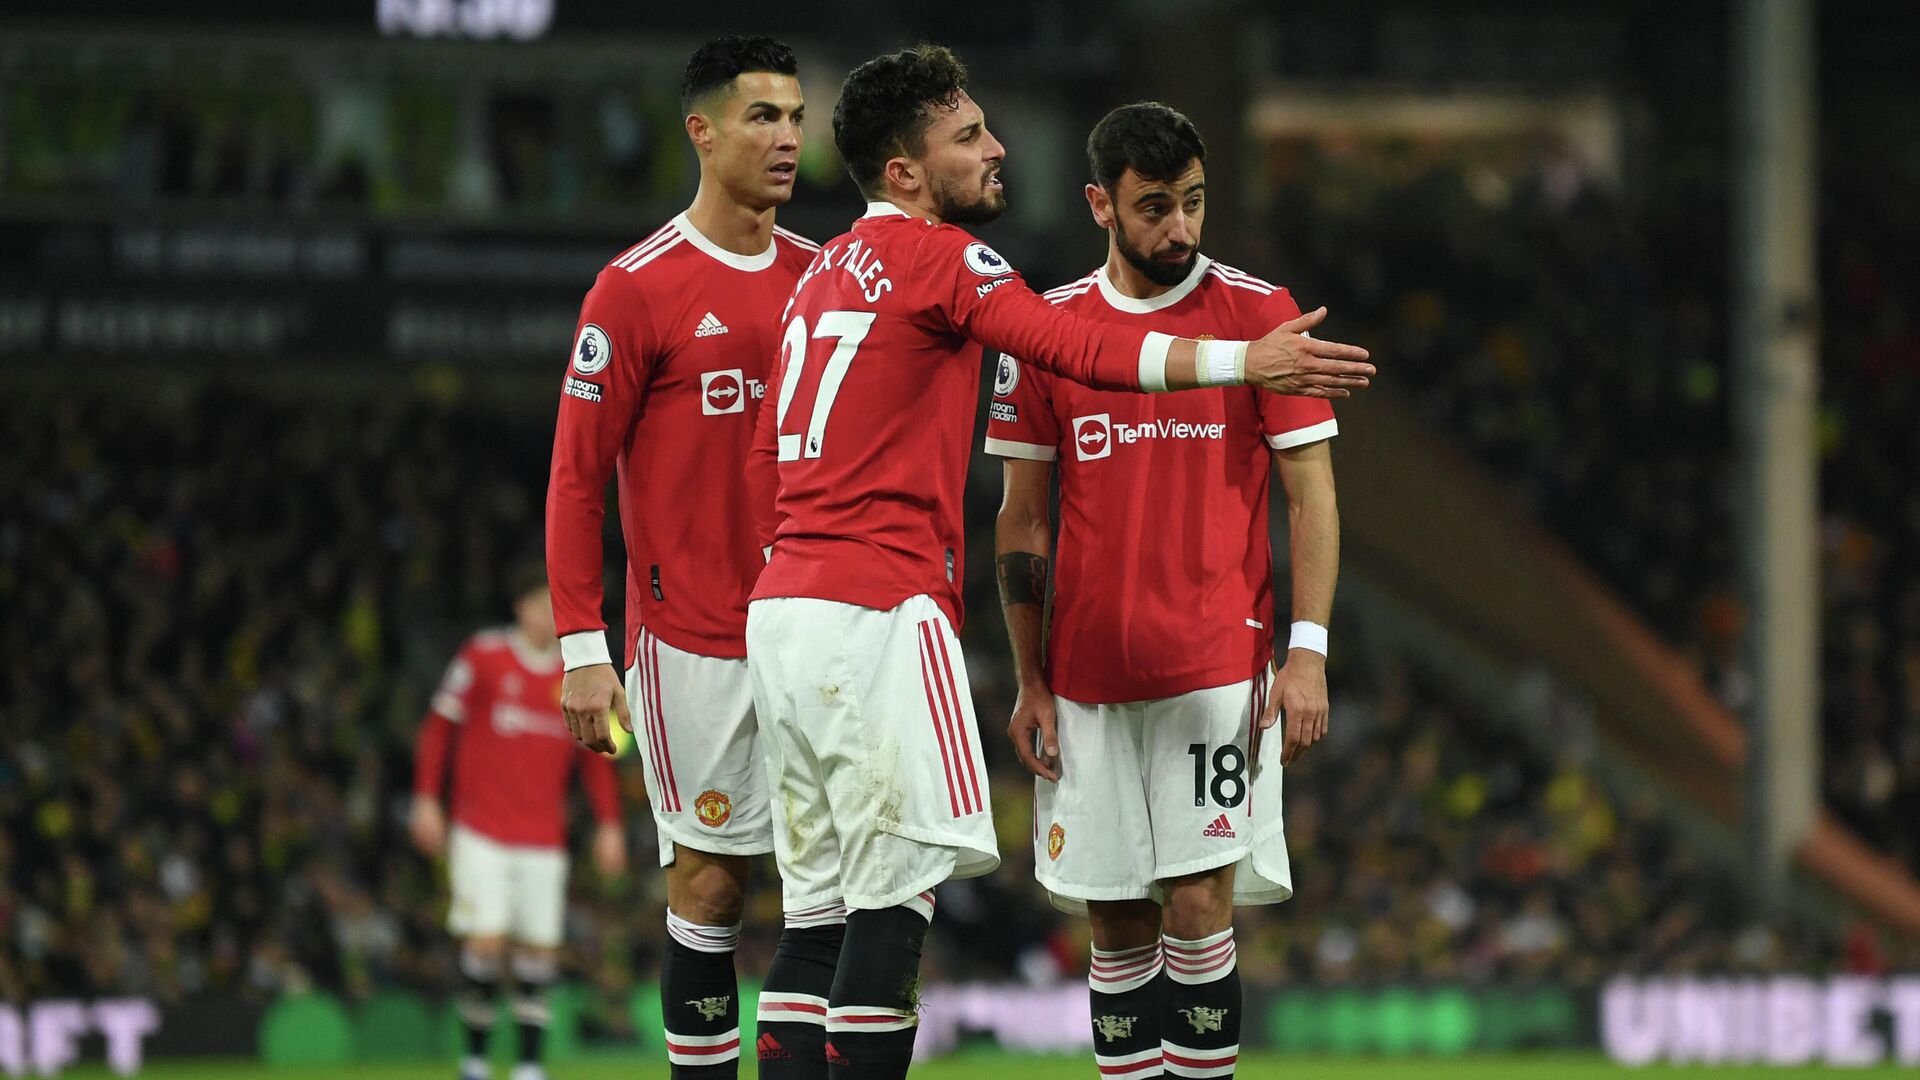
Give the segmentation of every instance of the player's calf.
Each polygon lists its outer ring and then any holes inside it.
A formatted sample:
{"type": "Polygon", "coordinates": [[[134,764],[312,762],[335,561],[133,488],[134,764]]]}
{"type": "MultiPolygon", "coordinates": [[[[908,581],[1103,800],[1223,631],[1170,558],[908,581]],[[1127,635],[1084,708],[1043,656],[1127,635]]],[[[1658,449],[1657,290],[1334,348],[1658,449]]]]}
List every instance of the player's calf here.
{"type": "Polygon", "coordinates": [[[1232,927],[1200,939],[1163,938],[1167,980],[1165,1010],[1162,1015],[1162,1050],[1167,1077],[1232,1077],[1237,1056],[1242,1007],[1242,991],[1232,927]]]}
{"type": "Polygon", "coordinates": [[[516,951],[511,962],[513,984],[511,1006],[519,1037],[519,1059],[513,1074],[513,1080],[545,1080],[542,1062],[544,1037],[551,1018],[547,994],[557,977],[557,959],[551,950],[516,951]]]}
{"type": "Polygon", "coordinates": [[[674,863],[668,868],[668,941],[661,967],[661,988],[665,1033],[672,1080],[721,1080],[737,1076],[740,1049],[738,987],[734,956],[738,943],[747,872],[744,857],[712,854],[676,845],[674,863]]]}
{"type": "Polygon", "coordinates": [[[847,909],[838,900],[801,911],[789,912],[758,1003],[756,1050],[761,1080],[822,1080],[828,1074],[825,1053],[827,1013],[836,971],[846,935],[847,909]]]}
{"type": "Polygon", "coordinates": [[[1089,973],[1090,1000],[1096,1062],[1102,1076],[1138,1080],[1163,1076],[1162,1020],[1165,977],[1161,933],[1162,914],[1159,905],[1147,900],[1089,901],[1088,912],[1094,944],[1089,973]]]}
{"type": "Polygon", "coordinates": [[[1162,1050],[1166,1077],[1206,1078],[1234,1076],[1243,1001],[1232,926],[1234,867],[1228,866],[1163,882],[1166,890],[1162,943],[1166,967],[1162,1019],[1162,1050]]]}
{"type": "Polygon", "coordinates": [[[463,945],[458,963],[462,984],[456,995],[455,1006],[464,1030],[465,1050],[460,1069],[461,1080],[488,1080],[487,1048],[497,1009],[497,1000],[502,981],[503,942],[492,940],[471,940],[463,945]]]}
{"type": "Polygon", "coordinates": [[[919,972],[922,946],[932,915],[932,894],[924,893],[903,905],[877,910],[854,910],[848,916],[845,939],[828,1003],[826,1056],[830,1080],[902,1080],[907,1074],[918,1024],[919,972]]]}

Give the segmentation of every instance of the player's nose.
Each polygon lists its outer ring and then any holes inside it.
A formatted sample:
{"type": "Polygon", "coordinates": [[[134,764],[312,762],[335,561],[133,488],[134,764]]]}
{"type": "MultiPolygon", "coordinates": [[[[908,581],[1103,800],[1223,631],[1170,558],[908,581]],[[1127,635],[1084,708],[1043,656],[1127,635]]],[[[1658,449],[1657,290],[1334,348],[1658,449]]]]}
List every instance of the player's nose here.
{"type": "Polygon", "coordinates": [[[1168,240],[1171,244],[1190,248],[1194,246],[1192,222],[1184,211],[1176,209],[1171,216],[1169,223],[1168,240]]]}
{"type": "Polygon", "coordinates": [[[1005,147],[988,131],[983,130],[983,148],[986,161],[996,163],[1004,160],[1006,153],[1005,147]]]}

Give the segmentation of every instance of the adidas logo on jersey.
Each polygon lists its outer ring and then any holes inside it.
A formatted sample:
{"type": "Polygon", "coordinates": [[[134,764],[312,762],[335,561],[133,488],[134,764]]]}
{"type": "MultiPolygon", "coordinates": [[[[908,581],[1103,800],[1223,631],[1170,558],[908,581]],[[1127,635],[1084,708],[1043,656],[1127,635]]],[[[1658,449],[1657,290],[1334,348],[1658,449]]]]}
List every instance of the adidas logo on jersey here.
{"type": "Polygon", "coordinates": [[[695,338],[703,338],[728,333],[729,329],[710,310],[701,319],[695,331],[695,338]]]}
{"type": "Polygon", "coordinates": [[[1231,826],[1226,814],[1222,813],[1210,824],[1203,831],[1203,836],[1213,838],[1226,838],[1231,839],[1235,838],[1236,834],[1231,826]]]}

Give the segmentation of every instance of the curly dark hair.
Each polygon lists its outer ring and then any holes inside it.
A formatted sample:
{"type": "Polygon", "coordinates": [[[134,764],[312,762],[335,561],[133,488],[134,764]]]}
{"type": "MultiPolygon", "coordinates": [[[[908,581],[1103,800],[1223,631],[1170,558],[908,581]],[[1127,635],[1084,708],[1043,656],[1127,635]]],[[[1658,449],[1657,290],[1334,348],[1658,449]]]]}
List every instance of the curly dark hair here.
{"type": "Polygon", "coordinates": [[[884,189],[881,177],[887,160],[898,155],[917,157],[925,153],[925,134],[932,121],[928,106],[957,107],[959,94],[967,88],[967,68],[947,47],[925,43],[869,60],[853,70],[843,83],[833,118],[834,139],[839,152],[856,184],[867,197],[877,197],[884,189]]]}
{"type": "Polygon", "coordinates": [[[1117,107],[1099,121],[1088,136],[1087,153],[1094,182],[1112,193],[1128,167],[1145,180],[1174,181],[1195,158],[1204,162],[1206,148],[1195,126],[1186,116],[1161,102],[1147,101],[1117,107]]]}
{"type": "Polygon", "coordinates": [[[739,75],[750,72],[766,72],[787,75],[797,74],[797,63],[792,48],[774,38],[762,35],[746,36],[730,35],[709,41],[694,52],[685,68],[681,90],[681,108],[683,117],[694,112],[694,102],[716,89],[729,84],[739,75]]]}

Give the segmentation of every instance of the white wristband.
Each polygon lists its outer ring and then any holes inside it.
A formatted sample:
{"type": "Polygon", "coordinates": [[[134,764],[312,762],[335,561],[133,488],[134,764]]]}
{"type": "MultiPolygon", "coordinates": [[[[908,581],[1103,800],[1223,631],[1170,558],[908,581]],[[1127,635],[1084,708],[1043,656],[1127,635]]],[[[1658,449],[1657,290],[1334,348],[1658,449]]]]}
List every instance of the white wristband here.
{"type": "Polygon", "coordinates": [[[563,635],[559,640],[564,670],[569,671],[584,667],[605,664],[612,664],[605,633],[601,631],[584,631],[563,635]]]}
{"type": "Polygon", "coordinates": [[[1326,627],[1309,621],[1295,621],[1291,626],[1289,649],[1304,649],[1318,653],[1324,657],[1328,654],[1329,633],[1326,627]]]}
{"type": "Polygon", "coordinates": [[[1166,368],[1170,347],[1176,339],[1171,335],[1151,330],[1145,336],[1140,349],[1138,371],[1140,390],[1145,393],[1161,393],[1167,391],[1166,368]]]}
{"type": "Polygon", "coordinates": [[[1200,340],[1197,345],[1195,368],[1196,379],[1201,387],[1241,385],[1245,380],[1245,358],[1249,343],[1241,340],[1209,340],[1200,340]]]}

